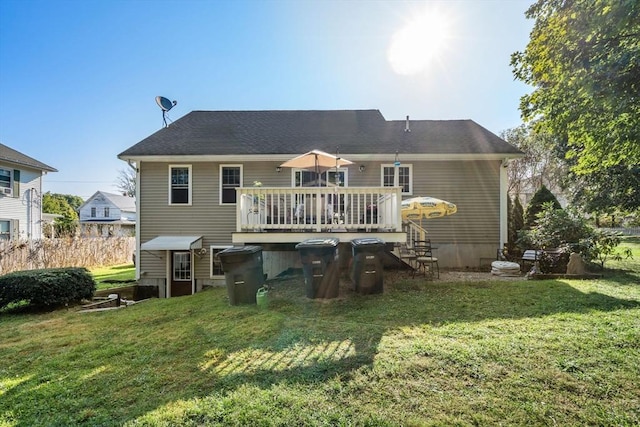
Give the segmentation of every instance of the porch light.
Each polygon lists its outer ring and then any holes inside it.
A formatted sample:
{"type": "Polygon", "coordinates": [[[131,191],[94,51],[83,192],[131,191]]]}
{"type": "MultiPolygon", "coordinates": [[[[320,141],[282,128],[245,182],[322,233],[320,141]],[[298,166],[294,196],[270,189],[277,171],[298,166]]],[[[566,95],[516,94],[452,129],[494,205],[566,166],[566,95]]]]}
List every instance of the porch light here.
{"type": "Polygon", "coordinates": [[[276,168],[276,172],[279,173],[282,171],[282,167],[281,166],[277,166],[276,168]]]}
{"type": "Polygon", "coordinates": [[[365,170],[365,165],[360,165],[359,167],[359,171],[362,172],[366,171],[365,170]]]}

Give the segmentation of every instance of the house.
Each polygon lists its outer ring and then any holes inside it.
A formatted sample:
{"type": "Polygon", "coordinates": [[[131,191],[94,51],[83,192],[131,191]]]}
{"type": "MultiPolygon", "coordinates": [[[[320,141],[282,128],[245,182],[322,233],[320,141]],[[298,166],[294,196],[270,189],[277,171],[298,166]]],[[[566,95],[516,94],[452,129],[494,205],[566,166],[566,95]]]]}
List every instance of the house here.
{"type": "Polygon", "coordinates": [[[79,207],[79,219],[81,235],[116,236],[131,236],[135,235],[136,213],[136,205],[135,198],[124,195],[114,194],[101,191],[97,191],[79,207]]]}
{"type": "Polygon", "coordinates": [[[477,267],[482,260],[493,257],[506,240],[507,218],[507,168],[508,160],[523,156],[519,150],[471,120],[386,120],[378,110],[340,110],[336,111],[193,111],[120,153],[118,157],[136,167],[138,196],[137,272],[141,285],[157,286],[161,296],[193,293],[205,286],[223,282],[224,277],[215,253],[232,245],[257,244],[263,247],[265,273],[272,277],[300,262],[294,245],[310,237],[327,236],[340,237],[341,253],[349,253],[351,239],[367,236],[380,238],[390,244],[403,245],[426,232],[436,248],[441,267],[477,267]],[[401,221],[400,201],[413,196],[430,196],[456,203],[458,210],[455,215],[426,221],[421,225],[401,221]],[[348,166],[314,171],[283,168],[282,162],[315,148],[354,162],[348,166]]]}
{"type": "Polygon", "coordinates": [[[29,240],[42,238],[42,176],[49,172],[57,172],[56,169],[5,145],[0,143],[0,241],[23,239],[29,240]]]}

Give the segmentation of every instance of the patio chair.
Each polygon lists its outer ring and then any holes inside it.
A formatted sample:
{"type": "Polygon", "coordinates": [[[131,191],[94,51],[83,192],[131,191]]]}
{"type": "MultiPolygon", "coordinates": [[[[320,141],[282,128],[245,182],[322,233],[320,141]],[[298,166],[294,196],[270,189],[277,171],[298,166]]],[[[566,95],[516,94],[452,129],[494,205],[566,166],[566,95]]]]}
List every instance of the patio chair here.
{"type": "Polygon", "coordinates": [[[437,278],[439,278],[439,269],[438,258],[433,255],[433,248],[430,240],[415,240],[414,243],[413,249],[416,255],[415,261],[416,263],[416,268],[414,269],[413,276],[415,277],[416,271],[421,271],[427,278],[427,275],[434,279],[434,266],[437,273],[437,278]]]}

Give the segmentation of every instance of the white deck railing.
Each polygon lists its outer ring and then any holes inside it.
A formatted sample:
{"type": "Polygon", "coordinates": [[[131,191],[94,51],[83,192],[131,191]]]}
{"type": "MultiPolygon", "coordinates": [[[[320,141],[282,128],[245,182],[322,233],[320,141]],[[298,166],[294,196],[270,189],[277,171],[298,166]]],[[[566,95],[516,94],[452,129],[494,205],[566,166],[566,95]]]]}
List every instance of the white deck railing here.
{"type": "Polygon", "coordinates": [[[401,187],[299,187],[293,188],[271,187],[246,187],[237,189],[237,232],[256,231],[321,231],[325,230],[342,231],[372,230],[402,231],[401,217],[400,213],[401,187]]]}

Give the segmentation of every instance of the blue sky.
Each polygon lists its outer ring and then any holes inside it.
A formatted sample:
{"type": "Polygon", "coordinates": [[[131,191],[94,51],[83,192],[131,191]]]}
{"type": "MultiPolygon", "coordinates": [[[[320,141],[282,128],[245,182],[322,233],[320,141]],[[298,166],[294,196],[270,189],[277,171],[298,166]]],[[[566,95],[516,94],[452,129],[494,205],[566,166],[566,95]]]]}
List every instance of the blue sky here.
{"type": "Polygon", "coordinates": [[[119,170],[127,167],[116,155],[162,127],[162,115],[153,98],[159,94],[179,103],[168,115],[173,121],[193,110],[379,109],[387,119],[471,119],[495,133],[519,125],[518,99],[531,89],[514,81],[509,64],[511,53],[525,48],[532,25],[523,14],[534,0],[370,1],[256,1],[46,0],[0,0],[0,142],[59,169],[45,178],[44,191],[88,197],[98,190],[116,192],[115,182],[119,170]],[[410,40],[408,61],[423,59],[410,73],[389,60],[391,48],[404,33],[410,40]],[[434,30],[425,36],[415,34],[416,25],[434,30]]]}

